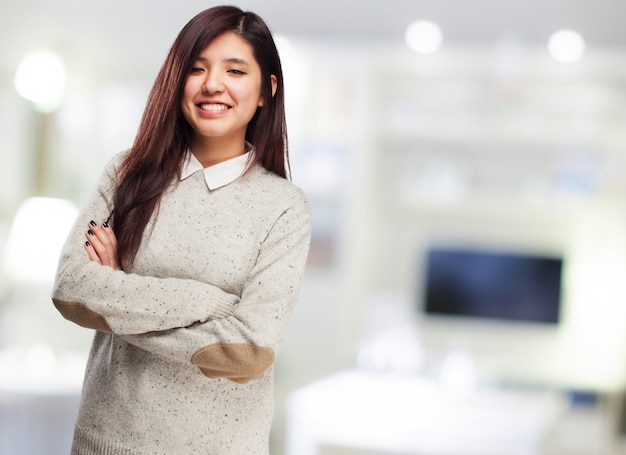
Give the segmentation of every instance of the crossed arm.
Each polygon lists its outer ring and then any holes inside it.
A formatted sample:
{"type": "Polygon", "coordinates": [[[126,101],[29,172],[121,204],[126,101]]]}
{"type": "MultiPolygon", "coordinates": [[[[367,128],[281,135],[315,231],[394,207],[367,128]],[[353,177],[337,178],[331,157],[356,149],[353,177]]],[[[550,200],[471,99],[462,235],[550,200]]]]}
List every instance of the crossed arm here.
{"type": "Polygon", "coordinates": [[[198,368],[206,377],[227,379],[240,383],[263,377],[274,360],[275,350],[280,342],[295,303],[310,242],[310,210],[305,201],[298,202],[278,217],[261,246],[256,262],[245,283],[241,295],[232,295],[215,286],[200,281],[135,275],[119,269],[116,235],[110,225],[90,221],[86,213],[101,214],[111,211],[106,193],[99,191],[81,216],[70,236],[63,254],[53,297],[55,304],[64,317],[80,325],[112,334],[155,355],[198,368]]]}
{"type": "Polygon", "coordinates": [[[112,196],[116,183],[116,164],[121,159],[119,154],[107,165],[99,182],[79,216],[63,247],[52,293],[52,299],[59,312],[67,319],[84,327],[118,335],[144,333],[188,326],[192,324],[231,315],[240,300],[240,296],[229,293],[212,284],[191,279],[168,277],[144,276],[119,270],[116,237],[111,227],[105,223],[99,224],[92,220],[106,219],[112,210],[112,196]]]}

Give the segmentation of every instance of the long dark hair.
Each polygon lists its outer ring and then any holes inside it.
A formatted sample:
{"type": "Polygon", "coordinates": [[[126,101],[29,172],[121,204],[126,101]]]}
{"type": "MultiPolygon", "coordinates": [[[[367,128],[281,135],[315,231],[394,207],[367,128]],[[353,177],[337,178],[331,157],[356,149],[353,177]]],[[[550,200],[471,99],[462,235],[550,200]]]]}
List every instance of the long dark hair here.
{"type": "Polygon", "coordinates": [[[185,81],[192,65],[204,48],[215,38],[226,32],[235,32],[251,46],[253,54],[262,71],[261,94],[264,100],[264,106],[258,109],[247,127],[246,140],[255,145],[254,161],[275,174],[287,179],[289,166],[282,69],[277,49],[268,26],[259,16],[232,6],[217,6],[199,13],[184,26],[175,40],[150,92],[135,140],[120,168],[120,180],[114,195],[114,208],[111,218],[111,224],[118,240],[117,253],[123,267],[132,264],[140,245],[145,228],[158,205],[162,194],[173,179],[180,175],[183,159],[190,145],[191,128],[182,114],[181,105],[185,81]],[[277,86],[273,97],[271,75],[276,76],[277,86]]]}

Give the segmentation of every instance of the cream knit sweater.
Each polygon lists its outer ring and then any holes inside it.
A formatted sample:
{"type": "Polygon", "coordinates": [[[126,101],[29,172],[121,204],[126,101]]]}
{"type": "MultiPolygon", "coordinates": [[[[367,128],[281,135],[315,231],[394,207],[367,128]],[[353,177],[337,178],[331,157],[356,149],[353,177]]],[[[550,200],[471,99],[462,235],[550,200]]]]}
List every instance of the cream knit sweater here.
{"type": "Polygon", "coordinates": [[[122,154],[110,161],[94,193],[80,214],[62,252],[52,296],[55,305],[66,319],[96,331],[83,385],[81,405],[74,436],[72,455],[222,455],[269,454],[268,439],[272,416],[273,361],[297,297],[310,242],[311,212],[303,192],[289,182],[256,165],[232,183],[210,192],[201,171],[171,185],[146,230],[132,269],[121,272],[88,260],[83,247],[88,221],[104,222],[112,211],[111,199],[122,154]]]}

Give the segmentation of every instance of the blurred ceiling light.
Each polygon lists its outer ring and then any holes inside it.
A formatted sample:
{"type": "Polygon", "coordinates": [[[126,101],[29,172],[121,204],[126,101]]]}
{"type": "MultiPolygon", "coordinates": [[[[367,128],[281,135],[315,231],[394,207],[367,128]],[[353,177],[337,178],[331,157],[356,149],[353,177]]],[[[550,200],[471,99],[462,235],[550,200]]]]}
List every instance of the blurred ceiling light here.
{"type": "Polygon", "coordinates": [[[441,46],[443,40],[443,36],[440,27],[436,24],[430,21],[424,20],[419,20],[410,24],[407,28],[405,34],[405,41],[409,48],[415,52],[422,54],[429,54],[438,51],[441,46]]]}
{"type": "Polygon", "coordinates": [[[547,47],[550,54],[554,59],[560,62],[569,63],[574,62],[580,59],[584,53],[585,49],[585,42],[582,36],[578,33],[572,30],[559,30],[550,36],[547,47]]]}
{"type": "Polygon", "coordinates": [[[15,75],[14,84],[19,95],[31,102],[36,110],[43,113],[48,113],[57,109],[62,101],[66,83],[66,67],[60,56],[48,49],[38,49],[30,52],[24,56],[19,65],[15,75]]]}

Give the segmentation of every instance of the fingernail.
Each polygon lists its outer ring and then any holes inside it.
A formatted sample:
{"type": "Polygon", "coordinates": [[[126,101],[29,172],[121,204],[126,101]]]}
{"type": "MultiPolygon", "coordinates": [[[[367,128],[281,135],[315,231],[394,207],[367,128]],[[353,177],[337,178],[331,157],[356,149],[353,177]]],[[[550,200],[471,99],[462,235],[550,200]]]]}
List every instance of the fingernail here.
{"type": "Polygon", "coordinates": [[[86,232],[91,236],[95,235],[94,234],[92,230],[90,229],[86,232]]]}
{"type": "Polygon", "coordinates": [[[104,222],[103,225],[104,228],[108,228],[108,223],[106,222],[104,222]]]}
{"type": "Polygon", "coordinates": [[[91,245],[89,241],[86,241],[85,244],[85,246],[90,247],[88,246],[92,246],[91,245]]]}
{"type": "Polygon", "coordinates": [[[95,221],[91,220],[90,223],[91,225],[95,227],[97,224],[96,225],[95,221]]]}

